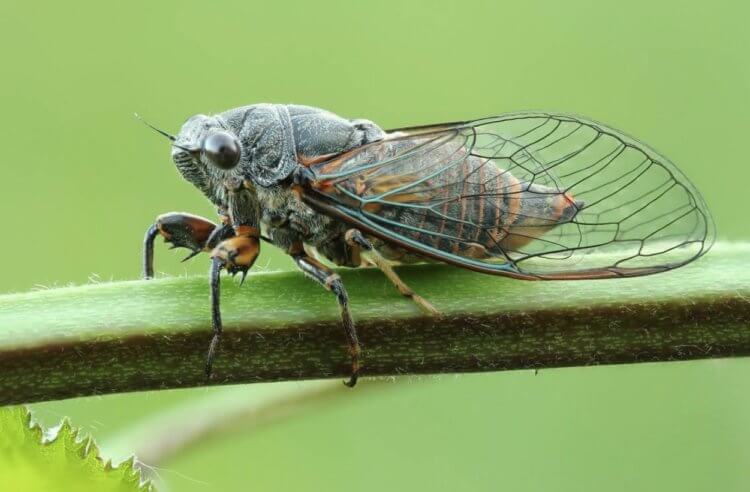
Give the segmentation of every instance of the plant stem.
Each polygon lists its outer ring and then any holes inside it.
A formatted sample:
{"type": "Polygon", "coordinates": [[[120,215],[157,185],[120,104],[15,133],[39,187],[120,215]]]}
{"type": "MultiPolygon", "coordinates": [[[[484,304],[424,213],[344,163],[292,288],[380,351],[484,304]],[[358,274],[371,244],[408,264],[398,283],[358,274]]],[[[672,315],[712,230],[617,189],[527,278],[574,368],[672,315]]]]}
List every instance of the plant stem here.
{"type": "MultiPolygon", "coordinates": [[[[750,354],[750,244],[719,244],[704,258],[675,271],[654,276],[617,280],[528,282],[479,274],[437,264],[400,268],[402,278],[443,312],[442,318],[427,318],[408,300],[400,297],[380,272],[371,270],[342,270],[363,346],[363,376],[481,371],[739,356],[750,354]]],[[[242,289],[230,279],[224,279],[222,305],[225,329],[211,382],[203,378],[203,360],[211,335],[207,281],[203,278],[165,278],[148,281],[116,282],[0,296],[0,404],[12,404],[108,393],[219,384],[346,377],[350,368],[345,341],[334,297],[296,272],[251,274],[242,289]]]]}

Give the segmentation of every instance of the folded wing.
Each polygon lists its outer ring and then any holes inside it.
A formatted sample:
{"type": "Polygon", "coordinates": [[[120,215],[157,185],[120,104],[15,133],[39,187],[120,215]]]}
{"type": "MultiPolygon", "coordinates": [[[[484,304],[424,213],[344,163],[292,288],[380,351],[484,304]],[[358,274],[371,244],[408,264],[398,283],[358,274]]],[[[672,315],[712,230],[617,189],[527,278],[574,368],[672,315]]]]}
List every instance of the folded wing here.
{"type": "Polygon", "coordinates": [[[573,116],[525,112],[468,122],[400,130],[382,140],[310,167],[314,180],[302,195],[308,203],[386,241],[425,256],[483,272],[527,278],[604,278],[650,274],[674,268],[701,256],[711,245],[715,230],[703,199],[684,175],[672,163],[642,143],[604,125],[573,116]]]}

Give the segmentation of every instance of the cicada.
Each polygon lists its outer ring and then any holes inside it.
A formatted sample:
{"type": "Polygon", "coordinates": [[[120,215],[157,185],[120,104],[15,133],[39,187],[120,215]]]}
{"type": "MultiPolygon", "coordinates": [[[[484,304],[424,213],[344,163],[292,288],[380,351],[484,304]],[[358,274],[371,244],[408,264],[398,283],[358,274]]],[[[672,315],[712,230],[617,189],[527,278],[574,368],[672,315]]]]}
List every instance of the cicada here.
{"type": "Polygon", "coordinates": [[[232,109],[214,116],[198,115],[189,118],[176,136],[152,127],[171,141],[171,157],[180,174],[202,192],[218,209],[218,222],[178,211],[159,216],[145,235],[144,276],[153,277],[153,242],[160,235],[174,246],[190,250],[189,258],[205,251],[211,255],[210,284],[213,332],[204,370],[209,378],[222,332],[219,277],[222,270],[244,277],[258,256],[262,240],[286,251],[303,273],[336,295],[353,367],[347,385],[354,386],[360,371],[360,346],[342,278],[324,262],[346,267],[373,266],[383,271],[401,293],[431,315],[437,311],[398,277],[393,265],[434,260],[480,272],[530,280],[608,279],[639,276],[668,271],[698,258],[710,248],[715,232],[705,201],[684,174],[665,157],[622,131],[573,115],[537,112],[514,113],[468,121],[386,130],[366,119],[345,119],[325,110],[299,105],[259,104],[232,109]]]}

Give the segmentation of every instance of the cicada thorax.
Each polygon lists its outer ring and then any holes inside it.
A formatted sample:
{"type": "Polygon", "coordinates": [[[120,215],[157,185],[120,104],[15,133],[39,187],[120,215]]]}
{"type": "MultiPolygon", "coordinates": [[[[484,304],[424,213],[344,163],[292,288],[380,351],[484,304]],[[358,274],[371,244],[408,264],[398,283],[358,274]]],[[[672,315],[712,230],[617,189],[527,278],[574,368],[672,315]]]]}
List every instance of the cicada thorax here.
{"type": "Polygon", "coordinates": [[[322,191],[335,187],[351,198],[350,206],[357,206],[391,224],[401,234],[423,244],[461,256],[479,259],[511,252],[540,237],[559,224],[569,222],[583,205],[563,190],[521,180],[492,160],[472,155],[466,146],[442,142],[430,142],[431,136],[425,136],[423,151],[414,153],[409,159],[394,159],[405,151],[406,146],[414,148],[414,140],[405,141],[397,138],[385,145],[361,150],[355,160],[344,155],[345,165],[334,160],[318,168],[319,174],[344,177],[318,181],[317,186],[322,191]],[[399,164],[377,166],[368,171],[366,164],[356,175],[347,174],[347,168],[357,166],[359,162],[382,162],[392,159],[399,164]],[[436,159],[435,152],[443,154],[436,159]]]}

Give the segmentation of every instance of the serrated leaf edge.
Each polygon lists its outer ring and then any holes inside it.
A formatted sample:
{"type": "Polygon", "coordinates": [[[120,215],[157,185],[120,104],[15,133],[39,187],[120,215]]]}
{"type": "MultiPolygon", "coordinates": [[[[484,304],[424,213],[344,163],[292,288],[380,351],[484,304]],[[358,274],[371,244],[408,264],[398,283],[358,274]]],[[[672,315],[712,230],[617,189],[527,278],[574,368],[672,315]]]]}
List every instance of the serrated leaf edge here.
{"type": "Polygon", "coordinates": [[[136,466],[137,458],[133,455],[116,465],[112,465],[112,460],[103,458],[99,447],[90,435],[82,433],[80,429],[73,426],[67,417],[63,418],[60,424],[46,430],[37,422],[33,418],[32,413],[28,407],[18,407],[17,411],[22,412],[21,416],[22,422],[35,437],[40,445],[45,446],[52,444],[61,438],[65,439],[67,435],[75,445],[78,456],[83,460],[93,457],[98,463],[102,472],[109,473],[118,470],[124,471],[125,475],[138,483],[138,490],[144,492],[156,492],[150,479],[144,478],[141,469],[136,466]]]}

